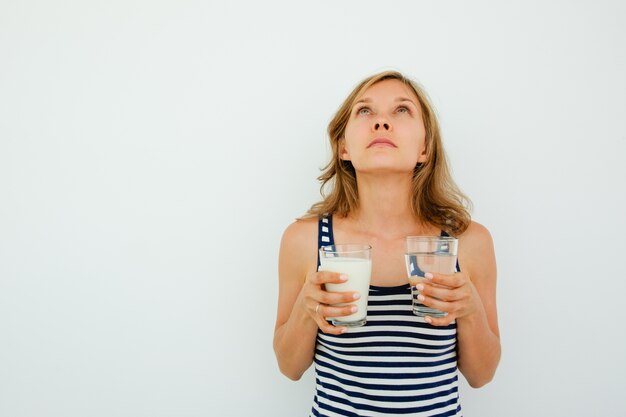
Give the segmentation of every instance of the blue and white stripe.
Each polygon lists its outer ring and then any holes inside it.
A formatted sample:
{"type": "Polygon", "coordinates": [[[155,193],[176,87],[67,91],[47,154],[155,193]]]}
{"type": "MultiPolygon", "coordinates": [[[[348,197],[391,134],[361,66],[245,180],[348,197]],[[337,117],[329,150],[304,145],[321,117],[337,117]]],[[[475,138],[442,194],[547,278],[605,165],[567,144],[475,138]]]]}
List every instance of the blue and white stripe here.
{"type": "MultiPolygon", "coordinates": [[[[316,377],[316,392],[310,416],[381,416],[400,415],[423,416],[462,416],[459,398],[456,347],[456,323],[442,327],[432,326],[413,314],[411,292],[408,284],[396,287],[370,287],[368,301],[367,323],[364,327],[352,328],[341,336],[318,333],[314,360],[316,377]]],[[[332,224],[320,222],[320,244],[333,244],[321,239],[325,236],[332,242],[332,224]],[[329,229],[326,233],[322,233],[322,226],[329,229]]]]}

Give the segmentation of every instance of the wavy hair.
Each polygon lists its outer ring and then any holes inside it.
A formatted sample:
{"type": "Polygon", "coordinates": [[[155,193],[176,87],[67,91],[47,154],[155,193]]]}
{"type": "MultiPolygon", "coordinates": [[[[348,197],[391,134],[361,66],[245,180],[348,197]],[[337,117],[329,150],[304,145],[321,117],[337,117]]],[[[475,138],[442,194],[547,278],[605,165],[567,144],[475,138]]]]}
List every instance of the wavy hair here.
{"type": "Polygon", "coordinates": [[[470,213],[471,202],[459,189],[452,179],[443,147],[440,130],[435,112],[425,91],[414,81],[395,71],[385,71],[366,78],[356,86],[340,107],[329,124],[327,130],[332,151],[332,159],[322,170],[322,174],[317,178],[321,183],[320,189],[322,200],[312,206],[303,218],[309,218],[327,215],[337,215],[344,217],[359,207],[357,176],[352,163],[341,159],[340,141],[344,135],[354,104],[369,87],[384,80],[398,80],[402,82],[415,93],[420,103],[426,134],[425,142],[426,154],[426,162],[417,164],[413,172],[411,205],[414,213],[419,219],[438,227],[454,236],[463,233],[467,228],[471,220],[470,213]]]}

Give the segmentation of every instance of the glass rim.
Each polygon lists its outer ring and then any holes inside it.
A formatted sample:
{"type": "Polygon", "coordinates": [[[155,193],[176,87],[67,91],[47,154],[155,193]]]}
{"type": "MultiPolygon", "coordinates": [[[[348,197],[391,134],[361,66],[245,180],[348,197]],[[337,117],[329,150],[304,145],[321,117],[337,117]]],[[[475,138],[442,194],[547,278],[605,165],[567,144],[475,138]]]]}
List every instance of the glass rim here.
{"type": "Polygon", "coordinates": [[[458,238],[450,236],[432,236],[421,235],[417,236],[409,236],[405,237],[405,241],[458,241],[458,238]]]}
{"type": "Polygon", "coordinates": [[[329,245],[321,246],[318,250],[322,253],[337,253],[346,254],[363,252],[372,250],[372,245],[356,244],[336,244],[334,245],[329,245]],[[345,249],[339,249],[341,248],[347,248],[345,249]],[[336,249],[329,249],[334,248],[336,249]]]}

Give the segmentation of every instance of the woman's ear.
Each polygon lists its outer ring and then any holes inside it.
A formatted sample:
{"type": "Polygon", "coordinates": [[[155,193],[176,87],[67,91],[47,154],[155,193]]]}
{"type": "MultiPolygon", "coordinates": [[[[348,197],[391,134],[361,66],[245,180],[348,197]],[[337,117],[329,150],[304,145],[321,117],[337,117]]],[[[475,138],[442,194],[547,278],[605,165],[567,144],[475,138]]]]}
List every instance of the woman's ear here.
{"type": "Polygon", "coordinates": [[[425,163],[427,160],[427,152],[425,147],[420,154],[418,156],[418,163],[425,163]]]}
{"type": "Polygon", "coordinates": [[[348,151],[346,147],[345,138],[344,139],[343,137],[339,139],[338,147],[339,145],[339,156],[341,160],[350,161],[350,156],[348,151]]]}

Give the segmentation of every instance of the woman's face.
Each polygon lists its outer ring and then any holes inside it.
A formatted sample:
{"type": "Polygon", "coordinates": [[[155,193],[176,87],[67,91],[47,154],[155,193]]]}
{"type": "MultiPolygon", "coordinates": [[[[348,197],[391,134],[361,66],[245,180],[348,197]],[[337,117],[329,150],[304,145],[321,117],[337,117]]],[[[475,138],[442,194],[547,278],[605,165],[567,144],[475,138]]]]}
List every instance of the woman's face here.
{"type": "Polygon", "coordinates": [[[365,173],[406,172],[412,173],[417,163],[425,161],[425,129],[422,118],[422,114],[418,99],[413,90],[400,81],[392,79],[379,82],[370,87],[355,101],[340,148],[341,159],[351,161],[356,171],[365,173]]]}

